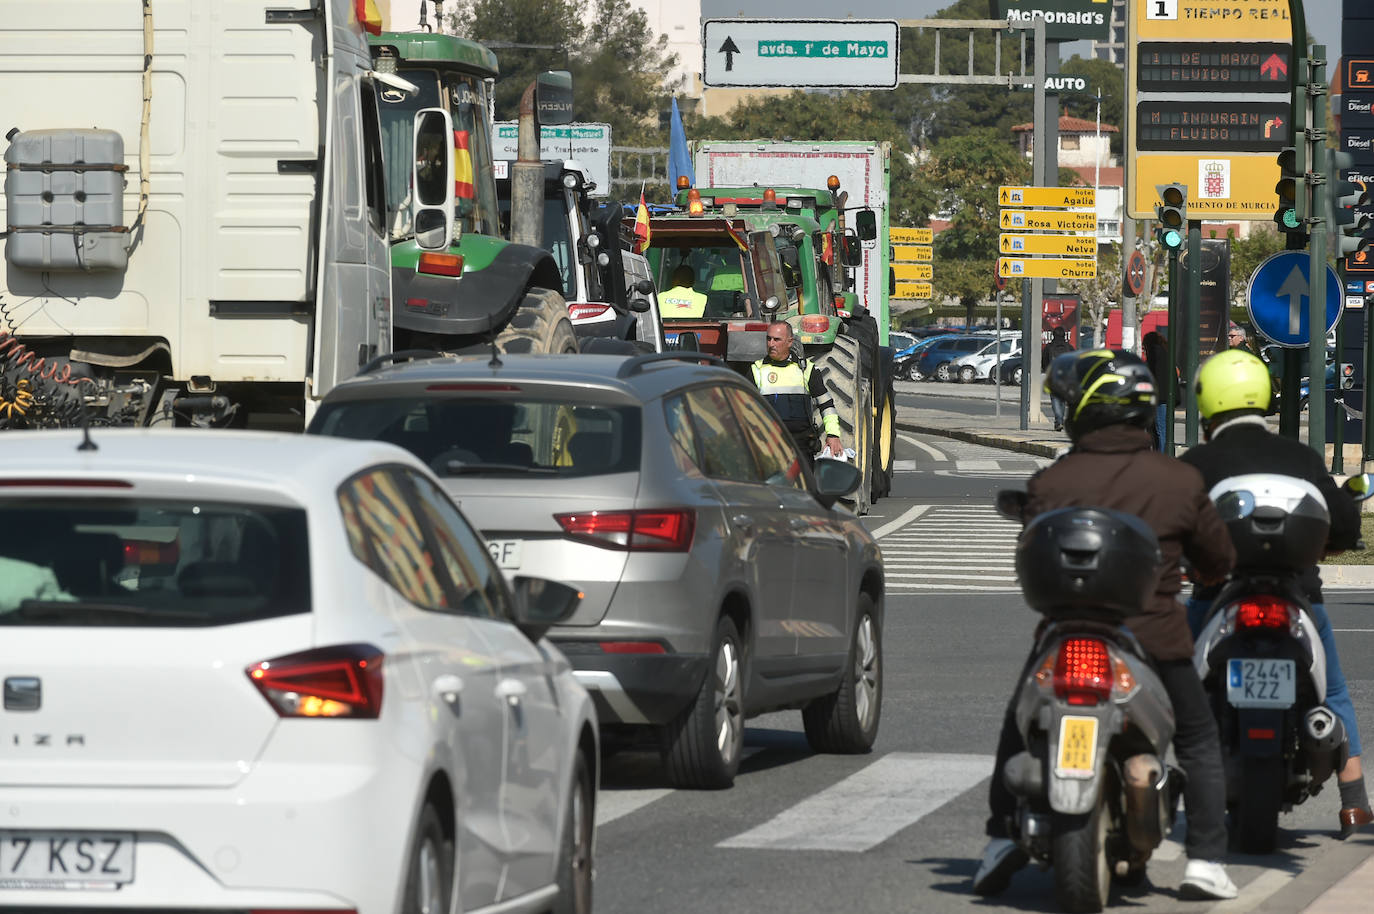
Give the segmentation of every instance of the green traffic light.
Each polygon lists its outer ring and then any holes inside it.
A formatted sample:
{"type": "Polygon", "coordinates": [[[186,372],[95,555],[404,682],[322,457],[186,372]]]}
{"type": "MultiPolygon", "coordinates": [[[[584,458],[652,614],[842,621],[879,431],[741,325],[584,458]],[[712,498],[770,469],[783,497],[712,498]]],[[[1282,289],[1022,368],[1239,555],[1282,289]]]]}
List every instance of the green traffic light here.
{"type": "Polygon", "coordinates": [[[1183,242],[1183,236],[1179,230],[1172,228],[1159,228],[1156,233],[1157,240],[1165,248],[1172,251],[1180,249],[1183,242]]]}
{"type": "Polygon", "coordinates": [[[1281,215],[1281,225],[1284,230],[1294,230],[1300,227],[1300,223],[1297,217],[1296,209],[1292,207],[1287,207],[1282,210],[1281,215]]]}

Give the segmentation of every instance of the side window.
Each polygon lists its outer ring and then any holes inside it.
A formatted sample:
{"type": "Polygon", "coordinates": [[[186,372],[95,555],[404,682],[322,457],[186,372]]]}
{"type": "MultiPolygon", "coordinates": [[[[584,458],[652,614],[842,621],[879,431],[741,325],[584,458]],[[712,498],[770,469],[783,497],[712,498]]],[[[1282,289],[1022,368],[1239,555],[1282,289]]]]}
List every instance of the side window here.
{"type": "Polygon", "coordinates": [[[806,489],[805,482],[796,448],[792,440],[767,407],[745,391],[738,389],[729,389],[728,394],[738,413],[741,422],[759,463],[765,481],[770,485],[788,488],[806,489]]]}
{"type": "Polygon", "coordinates": [[[697,434],[693,425],[686,402],[682,396],[673,396],[664,400],[665,419],[670,438],[670,445],[675,463],[679,471],[687,475],[701,475],[700,449],[697,434]]]}
{"type": "Polygon", "coordinates": [[[436,571],[434,559],[422,527],[405,492],[403,479],[394,468],[375,468],[359,474],[343,484],[336,495],[353,554],[385,580],[409,602],[426,609],[449,609],[449,594],[436,571]]]}
{"type": "Polygon", "coordinates": [[[407,475],[414,487],[422,520],[433,537],[436,552],[455,589],[457,612],[487,618],[507,619],[506,597],[499,577],[500,573],[491,561],[485,546],[445,493],[422,475],[408,470],[407,475]]]}
{"type": "Polygon", "coordinates": [[[713,387],[692,389],[684,394],[700,439],[702,467],[707,476],[745,482],[762,482],[764,477],[760,473],[723,389],[713,387]]]}
{"type": "Polygon", "coordinates": [[[378,233],[385,233],[386,205],[385,174],[380,132],[380,125],[376,86],[370,83],[363,83],[361,92],[366,202],[373,227],[378,233]]]}
{"type": "Polygon", "coordinates": [[[787,290],[781,275],[781,262],[772,235],[766,231],[749,233],[749,246],[752,256],[760,309],[768,297],[777,297],[779,301],[785,303],[787,299],[787,290]]]}

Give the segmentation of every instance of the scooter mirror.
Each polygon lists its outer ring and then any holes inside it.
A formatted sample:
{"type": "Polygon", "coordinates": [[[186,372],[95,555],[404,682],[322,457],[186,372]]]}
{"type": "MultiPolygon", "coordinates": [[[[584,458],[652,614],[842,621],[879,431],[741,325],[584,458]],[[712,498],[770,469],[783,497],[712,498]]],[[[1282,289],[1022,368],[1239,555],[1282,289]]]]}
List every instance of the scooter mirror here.
{"type": "Polygon", "coordinates": [[[996,497],[996,511],[1006,518],[1018,521],[1022,520],[1025,506],[1028,500],[1028,496],[1026,492],[1018,490],[1000,490],[996,497]]]}
{"type": "Polygon", "coordinates": [[[1349,494],[1357,501],[1364,501],[1374,496],[1374,476],[1368,473],[1361,473],[1349,477],[1340,487],[1349,494]]]}

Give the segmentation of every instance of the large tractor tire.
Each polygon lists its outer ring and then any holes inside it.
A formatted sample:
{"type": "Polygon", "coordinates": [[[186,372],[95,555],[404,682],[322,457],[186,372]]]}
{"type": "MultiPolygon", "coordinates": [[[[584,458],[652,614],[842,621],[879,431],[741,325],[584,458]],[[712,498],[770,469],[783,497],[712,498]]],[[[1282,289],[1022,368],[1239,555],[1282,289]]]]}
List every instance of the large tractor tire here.
{"type": "Polygon", "coordinates": [[[850,337],[837,336],[831,348],[815,360],[838,415],[843,446],[854,451],[856,464],[862,473],[859,489],[842,500],[859,516],[870,511],[873,468],[871,386],[862,375],[860,344],[850,337]]]}
{"type": "Polygon", "coordinates": [[[579,351],[578,342],[569,319],[566,302],[559,293],[548,289],[531,288],[526,293],[510,322],[501,330],[496,339],[499,352],[514,354],[537,353],[575,353],[579,351]]]}
{"type": "Polygon", "coordinates": [[[861,375],[870,384],[869,399],[871,411],[870,426],[872,433],[871,449],[874,457],[870,483],[870,499],[875,502],[890,493],[895,443],[895,397],[892,390],[892,375],[891,352],[880,345],[878,324],[870,314],[845,322],[845,333],[859,342],[862,368],[861,375]]]}

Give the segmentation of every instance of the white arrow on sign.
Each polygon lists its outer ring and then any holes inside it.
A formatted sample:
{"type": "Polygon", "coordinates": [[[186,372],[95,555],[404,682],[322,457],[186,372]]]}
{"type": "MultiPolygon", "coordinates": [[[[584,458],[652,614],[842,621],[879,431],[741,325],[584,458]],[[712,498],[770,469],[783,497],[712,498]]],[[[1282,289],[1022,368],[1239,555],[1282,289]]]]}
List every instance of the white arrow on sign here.
{"type": "Polygon", "coordinates": [[[1276,298],[1289,298],[1289,335],[1296,336],[1301,332],[1300,320],[1303,309],[1303,300],[1309,297],[1310,293],[1309,285],[1298,266],[1295,265],[1277,291],[1276,298]]]}

